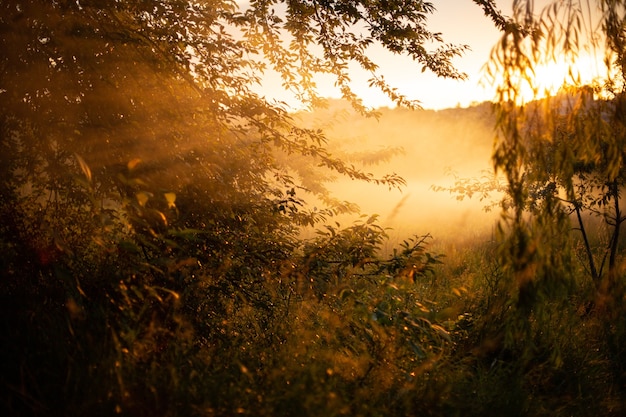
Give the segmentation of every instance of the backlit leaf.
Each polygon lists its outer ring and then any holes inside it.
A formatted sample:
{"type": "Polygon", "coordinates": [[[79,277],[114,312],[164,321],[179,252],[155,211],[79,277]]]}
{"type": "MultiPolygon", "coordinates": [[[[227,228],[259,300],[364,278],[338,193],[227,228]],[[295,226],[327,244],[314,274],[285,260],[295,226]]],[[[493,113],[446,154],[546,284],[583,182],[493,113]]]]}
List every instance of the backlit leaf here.
{"type": "Polygon", "coordinates": [[[169,193],[165,193],[164,196],[168,204],[168,208],[174,208],[175,206],[176,194],[171,192],[167,192],[169,193]]]}
{"type": "Polygon", "coordinates": [[[127,167],[129,171],[131,171],[133,170],[142,162],[140,158],[134,158],[127,163],[127,167]]]}
{"type": "Polygon", "coordinates": [[[143,192],[139,192],[135,194],[137,201],[138,202],[140,206],[144,207],[148,201],[150,197],[149,193],[143,192]]]}
{"type": "Polygon", "coordinates": [[[88,181],[91,181],[92,177],[92,174],[90,169],[88,165],[80,155],[76,154],[75,153],[75,157],[78,162],[81,169],[83,173],[88,181]]]}

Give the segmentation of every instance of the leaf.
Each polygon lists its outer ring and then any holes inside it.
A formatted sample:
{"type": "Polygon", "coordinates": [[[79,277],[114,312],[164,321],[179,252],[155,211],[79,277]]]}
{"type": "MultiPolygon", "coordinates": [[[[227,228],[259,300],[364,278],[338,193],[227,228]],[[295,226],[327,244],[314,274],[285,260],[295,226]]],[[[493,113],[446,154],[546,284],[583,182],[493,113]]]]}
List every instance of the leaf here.
{"type": "Polygon", "coordinates": [[[134,158],[127,163],[127,167],[129,171],[131,171],[135,169],[142,161],[140,158],[134,158]]]}
{"type": "Polygon", "coordinates": [[[133,242],[125,240],[123,240],[118,243],[118,249],[126,252],[135,253],[135,254],[140,253],[140,249],[138,245],[137,245],[133,242]]]}
{"type": "Polygon", "coordinates": [[[164,193],[164,196],[168,204],[168,208],[175,208],[175,206],[176,194],[172,192],[167,192],[169,193],[164,193]]]}
{"type": "Polygon", "coordinates": [[[80,155],[76,154],[75,153],[75,157],[83,173],[89,182],[91,182],[92,178],[92,174],[88,165],[80,155]]]}
{"type": "Polygon", "coordinates": [[[188,229],[172,230],[168,230],[167,234],[174,237],[183,238],[189,240],[193,240],[197,239],[199,234],[204,234],[207,232],[200,229],[186,228],[188,229]]]}
{"type": "Polygon", "coordinates": [[[138,202],[140,206],[144,207],[145,205],[148,201],[150,197],[150,194],[146,192],[139,192],[135,194],[137,201],[138,202]]]}
{"type": "Polygon", "coordinates": [[[436,324],[432,324],[432,329],[436,331],[439,336],[449,342],[451,342],[452,341],[450,336],[448,332],[441,326],[436,324]]]}
{"type": "Polygon", "coordinates": [[[412,340],[409,340],[409,343],[414,353],[421,359],[425,359],[427,355],[426,354],[422,348],[421,346],[420,346],[412,340]]]}
{"type": "Polygon", "coordinates": [[[157,216],[158,216],[165,226],[169,225],[168,224],[166,216],[162,212],[158,211],[156,211],[157,216]]]}

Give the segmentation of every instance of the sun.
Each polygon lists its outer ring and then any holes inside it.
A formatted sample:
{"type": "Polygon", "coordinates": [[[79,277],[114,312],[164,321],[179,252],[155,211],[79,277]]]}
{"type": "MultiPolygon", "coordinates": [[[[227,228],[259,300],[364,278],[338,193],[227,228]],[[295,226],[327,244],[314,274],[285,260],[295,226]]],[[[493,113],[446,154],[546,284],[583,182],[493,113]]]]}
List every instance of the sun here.
{"type": "Polygon", "coordinates": [[[547,64],[541,65],[535,70],[535,82],[537,90],[540,95],[547,96],[556,94],[559,89],[565,85],[572,85],[576,86],[589,84],[596,80],[599,76],[599,63],[587,54],[577,58],[573,61],[562,60],[560,61],[553,61],[547,64]]]}
{"type": "Polygon", "coordinates": [[[592,84],[606,77],[601,71],[606,68],[601,59],[589,54],[582,54],[575,58],[550,59],[514,74],[510,74],[507,82],[502,76],[498,77],[501,91],[506,98],[510,98],[518,104],[523,104],[548,97],[554,96],[565,87],[578,87],[592,84]]]}

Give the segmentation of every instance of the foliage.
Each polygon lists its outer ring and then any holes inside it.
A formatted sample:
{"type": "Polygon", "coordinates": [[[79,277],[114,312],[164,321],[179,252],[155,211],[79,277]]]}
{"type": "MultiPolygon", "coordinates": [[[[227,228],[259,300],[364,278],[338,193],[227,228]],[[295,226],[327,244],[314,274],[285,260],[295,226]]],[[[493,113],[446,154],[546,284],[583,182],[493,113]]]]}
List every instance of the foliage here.
{"type": "Polygon", "coordinates": [[[536,348],[523,341],[536,339],[549,326],[543,322],[551,317],[552,304],[571,297],[573,287],[582,290],[573,263],[572,221],[581,233],[586,267],[596,291],[584,293],[583,310],[588,314],[592,309],[606,326],[602,336],[607,340],[610,359],[616,369],[617,388],[623,391],[622,349],[616,346],[623,337],[622,318],[624,290],[623,257],[620,248],[620,231],[624,220],[620,198],[624,183],[624,100],[623,33],[626,5],[618,1],[552,3],[536,16],[530,2],[517,0],[514,4],[514,24],[510,25],[493,51],[487,74],[498,84],[496,105],[497,129],[494,164],[506,179],[510,206],[504,215],[501,230],[506,239],[503,249],[505,265],[512,280],[511,293],[517,309],[508,332],[511,346],[526,346],[530,358],[537,355],[536,348]],[[561,61],[572,64],[563,78],[563,85],[556,96],[539,88],[538,73],[542,66],[561,61]],[[588,53],[594,60],[602,53],[605,72],[585,86],[575,67],[577,59],[588,53]],[[598,229],[606,234],[605,249],[592,247],[587,220],[582,217],[588,213],[598,217],[602,226],[598,229]],[[529,101],[526,91],[533,93],[529,101]]]}
{"type": "Polygon", "coordinates": [[[584,266],[595,285],[599,288],[616,279],[619,267],[620,230],[624,219],[619,199],[624,185],[623,148],[623,73],[620,69],[621,45],[617,28],[623,19],[623,5],[619,2],[597,2],[595,11],[589,1],[586,6],[577,2],[570,4],[552,3],[538,15],[533,14],[532,2],[514,2],[514,15],[501,40],[493,49],[491,62],[486,66],[488,79],[497,86],[496,115],[497,136],[494,158],[495,173],[477,179],[455,178],[455,186],[435,188],[456,193],[458,200],[478,194],[481,201],[503,192],[500,204],[506,214],[505,221],[511,228],[510,235],[518,249],[524,246],[520,268],[525,268],[535,255],[536,247],[524,242],[545,226],[567,234],[567,217],[572,218],[580,234],[584,266]],[[602,50],[605,54],[606,74],[584,86],[576,65],[577,59],[589,54],[595,59],[602,50]],[[539,75],[542,68],[558,62],[570,63],[559,90],[542,90],[539,75]],[[604,247],[592,244],[596,234],[604,247]]]}
{"type": "MultiPolygon", "coordinates": [[[[308,264],[297,232],[302,225],[316,225],[343,208],[331,205],[319,211],[310,210],[302,199],[304,188],[287,154],[348,178],[397,187],[404,181],[395,175],[376,177],[330,154],[324,132],[299,126],[283,103],[272,103],[252,92],[266,68],[279,72],[285,87],[310,107],[320,104],[314,84],[316,74],[332,74],[344,97],[364,111],[349,85],[348,66],[354,62],[371,74],[371,82],[400,104],[413,104],[385,81],[366,52],[375,42],[396,53],[403,53],[438,75],[462,79],[450,62],[467,47],[445,44],[442,35],[427,28],[426,20],[435,8],[428,2],[278,2],[254,1],[242,8],[232,1],[68,1],[10,0],[0,4],[0,246],[2,250],[1,405],[5,415],[179,415],[288,414],[297,406],[316,416],[321,405],[330,415],[344,413],[343,398],[356,398],[353,408],[375,416],[378,407],[399,411],[414,409],[408,394],[397,400],[395,392],[431,369],[450,343],[445,329],[425,317],[413,287],[393,287],[394,273],[381,277],[388,285],[346,272],[375,259],[383,235],[373,220],[365,225],[338,231],[317,241],[341,267],[345,284],[361,290],[340,298],[328,267],[308,264]],[[298,286],[301,276],[326,284],[321,300],[298,286]],[[384,377],[387,381],[373,402],[365,402],[373,384],[384,377]],[[386,316],[385,324],[372,317],[374,310],[386,316]]],[[[420,243],[406,248],[402,259],[432,263],[420,243]]]]}
{"type": "Polygon", "coordinates": [[[471,199],[477,195],[480,202],[484,202],[483,210],[490,211],[497,207],[508,208],[510,204],[507,198],[506,191],[507,191],[506,184],[496,175],[492,172],[485,170],[481,172],[479,177],[468,178],[459,176],[456,172],[449,170],[448,174],[454,178],[454,184],[450,186],[433,185],[431,188],[435,191],[440,192],[446,191],[452,194],[456,194],[455,199],[462,202],[465,198],[471,199]]]}
{"type": "MultiPolygon", "coordinates": [[[[372,73],[372,82],[402,105],[410,103],[381,77],[365,52],[374,42],[412,57],[421,65],[443,76],[462,77],[449,62],[466,48],[447,44],[425,24],[434,7],[428,2],[252,2],[244,9],[229,1],[46,2],[4,1],[0,7],[0,152],[0,266],[3,278],[0,291],[1,405],[5,415],[364,415],[572,415],[623,415],[623,322],[586,312],[586,301],[597,288],[585,285],[571,258],[566,206],[575,200],[588,210],[592,201],[564,197],[545,186],[547,180],[566,188],[565,159],[554,158],[570,148],[553,139],[551,147],[530,147],[534,158],[553,168],[545,178],[533,165],[520,172],[535,182],[515,182],[517,170],[504,164],[513,210],[510,239],[494,247],[476,244],[443,257],[430,248],[430,234],[404,239],[386,254],[387,232],[373,215],[346,227],[325,221],[345,207],[339,204],[312,210],[303,199],[306,190],[323,193],[322,183],[334,175],[396,187],[404,183],[398,176],[372,176],[331,152],[323,131],[300,126],[283,104],[273,104],[251,92],[266,67],[279,72],[287,89],[311,106],[318,103],[314,74],[333,74],[344,96],[361,107],[349,88],[348,67],[353,62],[372,73]],[[325,174],[305,176],[302,164],[320,164],[325,174]],[[308,240],[299,235],[303,225],[313,225],[320,233],[308,240]]],[[[597,137],[601,158],[578,158],[573,164],[581,184],[606,191],[601,173],[621,182],[620,142],[611,142],[606,135],[597,137]]],[[[558,140],[568,139],[598,111],[615,110],[617,94],[560,125],[558,140]]],[[[474,1],[507,33],[533,34],[523,23],[509,25],[490,1],[474,1]]],[[[594,201],[617,203],[615,187],[594,201]]],[[[616,300],[619,286],[601,287],[616,300]]],[[[619,258],[607,267],[617,275],[619,258]]]]}
{"type": "MultiPolygon", "coordinates": [[[[487,78],[497,87],[495,104],[496,138],[493,160],[497,175],[504,179],[506,185],[499,228],[500,245],[498,263],[489,269],[492,278],[487,281],[491,295],[486,299],[485,310],[474,324],[482,330],[473,335],[483,341],[468,344],[491,362],[471,374],[468,386],[491,387],[500,382],[515,386],[508,404],[498,403],[498,397],[485,396],[485,401],[509,414],[548,415],[555,413],[594,414],[598,408],[611,415],[623,412],[620,403],[624,391],[623,340],[624,263],[621,234],[624,218],[621,206],[624,183],[624,95],[623,36],[625,4],[619,1],[577,2],[552,2],[537,15],[531,1],[514,1],[512,21],[507,24],[487,66],[487,78]],[[571,380],[574,367],[587,381],[605,379],[616,391],[615,397],[599,392],[578,398],[571,407],[559,404],[560,393],[571,392],[571,385],[557,382],[571,380]],[[542,89],[540,76],[546,67],[558,72],[557,63],[569,63],[559,90],[542,89]],[[588,56],[599,61],[592,64],[605,69],[595,80],[584,80],[578,71],[584,68],[577,60],[588,56]],[[582,268],[575,267],[575,255],[582,260],[582,268]]],[[[450,190],[462,197],[502,190],[489,178],[477,181],[462,179],[450,190]]],[[[575,378],[580,392],[586,384],[575,378]]],[[[469,406],[468,414],[482,412],[469,406]]]]}

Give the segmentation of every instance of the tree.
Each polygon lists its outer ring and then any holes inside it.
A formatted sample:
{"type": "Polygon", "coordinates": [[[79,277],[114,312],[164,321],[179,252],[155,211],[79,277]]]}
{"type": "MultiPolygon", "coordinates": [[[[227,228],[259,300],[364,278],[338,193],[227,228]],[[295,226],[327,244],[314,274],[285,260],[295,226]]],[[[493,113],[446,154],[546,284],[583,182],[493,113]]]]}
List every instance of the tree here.
{"type": "MultiPolygon", "coordinates": [[[[574,212],[585,243],[590,274],[598,286],[614,286],[619,274],[617,260],[621,225],[624,219],[620,205],[620,191],[624,183],[624,69],[623,60],[624,46],[622,29],[625,17],[625,5],[621,2],[586,2],[553,3],[535,17],[531,2],[518,1],[514,8],[517,25],[511,25],[494,50],[489,70],[492,78],[503,77],[498,90],[498,136],[493,163],[506,177],[513,209],[511,225],[521,239],[526,239],[530,230],[523,226],[527,220],[523,214],[527,209],[533,214],[531,221],[543,219],[561,219],[574,212]],[[603,52],[606,72],[593,84],[584,86],[575,67],[564,74],[562,94],[527,103],[523,103],[523,90],[531,90],[535,99],[546,93],[537,88],[536,71],[552,62],[568,62],[574,65],[582,54],[587,53],[594,57],[603,52]],[[589,211],[600,215],[609,228],[608,267],[605,274],[597,270],[580,211],[589,211]]],[[[524,265],[518,265],[518,273],[534,263],[531,246],[523,249],[517,258],[525,259],[524,265]]],[[[548,229],[558,223],[566,227],[568,223],[560,220],[556,223],[546,222],[548,229]]]]}
{"type": "MultiPolygon", "coordinates": [[[[297,227],[319,221],[320,215],[304,206],[301,183],[278,152],[308,157],[308,161],[350,178],[396,186],[404,182],[395,175],[376,178],[335,157],[326,149],[324,132],[299,127],[282,103],[271,103],[251,90],[268,66],[279,73],[286,88],[311,107],[321,101],[315,90],[315,74],[332,74],[344,96],[365,111],[350,88],[349,63],[355,63],[372,74],[370,82],[400,104],[413,104],[385,81],[366,52],[376,42],[394,52],[408,55],[424,67],[444,77],[462,78],[450,61],[467,47],[446,44],[441,35],[425,26],[435,6],[423,1],[398,2],[254,1],[242,10],[234,1],[115,1],[97,0],[75,1],[8,0],[0,4],[0,219],[0,247],[2,251],[2,342],[3,406],[9,414],[36,413],[80,414],[126,412],[131,415],[160,413],[162,404],[173,404],[181,415],[191,415],[230,385],[197,385],[198,372],[211,372],[229,382],[243,369],[237,364],[244,359],[263,361],[244,350],[251,339],[270,347],[282,336],[267,330],[280,321],[273,293],[282,289],[280,279],[297,258],[297,227]]],[[[495,21],[499,17],[491,1],[476,1],[495,21]]]]}
{"type": "Polygon", "coordinates": [[[626,177],[625,83],[626,79],[624,29],[626,22],[626,5],[623,1],[553,2],[536,15],[531,1],[515,1],[513,21],[493,50],[487,73],[497,85],[496,104],[496,141],[493,160],[496,171],[506,179],[506,203],[500,228],[503,238],[503,260],[509,280],[507,347],[521,353],[525,370],[549,356],[551,365],[558,368],[563,362],[559,345],[546,337],[559,317],[566,317],[575,326],[583,326],[588,322],[602,328],[598,350],[604,352],[611,364],[611,374],[606,376],[621,391],[625,386],[623,305],[624,293],[624,261],[621,238],[624,220],[622,194],[626,177]],[[543,68],[562,62],[571,64],[563,73],[563,81],[558,91],[540,88],[539,74],[543,68]],[[586,80],[578,73],[577,59],[590,55],[592,64],[602,69],[594,80],[586,80]],[[585,283],[574,266],[575,233],[580,233],[587,274],[585,283]],[[600,221],[595,233],[601,237],[596,247],[590,237],[590,217],[600,221]]]}

